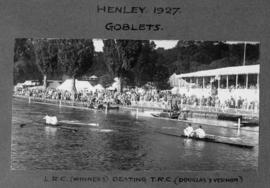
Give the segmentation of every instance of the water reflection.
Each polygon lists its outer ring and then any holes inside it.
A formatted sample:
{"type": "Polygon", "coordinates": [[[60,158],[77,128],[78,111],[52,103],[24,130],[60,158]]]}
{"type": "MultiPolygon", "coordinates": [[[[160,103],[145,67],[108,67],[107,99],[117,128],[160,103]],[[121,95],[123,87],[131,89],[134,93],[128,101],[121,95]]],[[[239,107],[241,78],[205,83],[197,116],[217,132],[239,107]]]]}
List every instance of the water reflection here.
{"type": "Polygon", "coordinates": [[[51,136],[55,136],[57,131],[57,128],[56,127],[46,126],[45,127],[45,132],[47,137],[49,138],[51,136]]]}

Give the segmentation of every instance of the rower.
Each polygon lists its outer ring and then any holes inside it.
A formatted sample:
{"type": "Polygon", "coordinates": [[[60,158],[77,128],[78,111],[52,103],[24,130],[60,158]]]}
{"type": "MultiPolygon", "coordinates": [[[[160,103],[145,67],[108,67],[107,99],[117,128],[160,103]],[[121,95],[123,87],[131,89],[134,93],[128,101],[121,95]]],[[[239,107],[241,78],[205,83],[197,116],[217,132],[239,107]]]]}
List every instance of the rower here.
{"type": "Polygon", "coordinates": [[[55,127],[58,123],[58,120],[56,116],[50,116],[46,115],[43,119],[45,119],[46,123],[47,124],[51,125],[55,125],[55,127]]]}
{"type": "Polygon", "coordinates": [[[200,124],[199,128],[194,131],[195,135],[195,137],[201,138],[205,138],[206,134],[204,130],[203,130],[201,125],[200,124]]]}
{"type": "Polygon", "coordinates": [[[193,133],[194,131],[192,126],[190,122],[188,125],[189,126],[185,128],[184,131],[184,135],[187,137],[192,137],[193,135],[193,133]]]}

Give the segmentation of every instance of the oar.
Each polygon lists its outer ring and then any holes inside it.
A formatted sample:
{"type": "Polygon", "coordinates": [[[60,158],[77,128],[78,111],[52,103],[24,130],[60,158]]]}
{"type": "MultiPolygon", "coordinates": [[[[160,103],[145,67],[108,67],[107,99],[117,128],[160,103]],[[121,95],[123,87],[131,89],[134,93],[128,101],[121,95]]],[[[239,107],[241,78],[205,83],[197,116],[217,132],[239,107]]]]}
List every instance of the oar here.
{"type": "MultiPolygon", "coordinates": [[[[64,127],[60,125],[57,126],[49,125],[48,126],[57,128],[67,130],[74,132],[78,132],[78,129],[68,127],[64,127]]],[[[28,124],[24,123],[20,124],[20,128],[24,128],[25,126],[30,125],[30,123],[34,123],[32,122],[31,122],[28,124]]]]}
{"type": "Polygon", "coordinates": [[[74,128],[66,127],[64,127],[60,125],[56,126],[51,126],[53,127],[66,130],[69,130],[73,132],[78,132],[78,129],[74,128]]]}
{"type": "MultiPolygon", "coordinates": [[[[28,113],[28,118],[32,120],[31,122],[25,123],[20,124],[20,128],[22,128],[29,124],[36,123],[42,123],[40,122],[43,118],[43,117],[37,120],[33,120],[29,114],[28,113]]],[[[42,114],[42,113],[41,112],[41,114],[42,114]]]]}
{"type": "Polygon", "coordinates": [[[33,123],[41,123],[40,120],[42,119],[40,119],[37,121],[33,120],[32,122],[24,123],[20,124],[20,128],[22,128],[26,126],[27,125],[29,125],[33,123]]]}

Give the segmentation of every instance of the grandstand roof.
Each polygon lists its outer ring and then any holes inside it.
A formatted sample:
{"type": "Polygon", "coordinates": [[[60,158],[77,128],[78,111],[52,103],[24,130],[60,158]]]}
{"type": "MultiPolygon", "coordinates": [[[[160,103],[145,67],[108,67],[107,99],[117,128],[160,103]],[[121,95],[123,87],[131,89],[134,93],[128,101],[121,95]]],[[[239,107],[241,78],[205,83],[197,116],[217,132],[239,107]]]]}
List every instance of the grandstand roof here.
{"type": "Polygon", "coordinates": [[[227,75],[252,74],[259,74],[260,70],[260,65],[249,65],[245,66],[238,66],[228,67],[216,69],[207,70],[194,72],[177,75],[178,78],[189,77],[201,77],[214,76],[227,75]]]}

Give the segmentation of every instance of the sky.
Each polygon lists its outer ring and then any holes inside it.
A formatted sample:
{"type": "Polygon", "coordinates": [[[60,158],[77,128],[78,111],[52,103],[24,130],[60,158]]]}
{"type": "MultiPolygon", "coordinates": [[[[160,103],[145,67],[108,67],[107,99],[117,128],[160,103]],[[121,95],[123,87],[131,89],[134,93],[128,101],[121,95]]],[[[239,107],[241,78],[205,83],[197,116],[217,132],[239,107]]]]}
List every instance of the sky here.
{"type": "MultiPolygon", "coordinates": [[[[175,47],[178,41],[179,40],[152,40],[155,42],[156,46],[156,48],[160,48],[160,47],[165,49],[169,49],[175,47]]],[[[95,51],[100,52],[104,51],[103,50],[103,44],[102,39],[93,39],[95,50],[95,51]]],[[[234,44],[243,43],[245,42],[251,44],[257,44],[260,42],[248,41],[227,41],[225,42],[229,44],[234,44]]]]}
{"type": "MultiPolygon", "coordinates": [[[[177,45],[178,40],[153,40],[155,43],[156,44],[156,48],[160,48],[159,47],[166,49],[169,49],[175,47],[176,43],[177,45]]],[[[103,51],[102,48],[103,48],[103,44],[102,39],[93,39],[95,50],[95,51],[99,52],[103,51]]]]}

